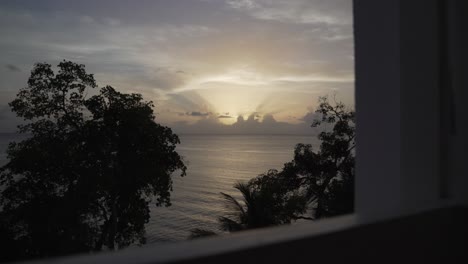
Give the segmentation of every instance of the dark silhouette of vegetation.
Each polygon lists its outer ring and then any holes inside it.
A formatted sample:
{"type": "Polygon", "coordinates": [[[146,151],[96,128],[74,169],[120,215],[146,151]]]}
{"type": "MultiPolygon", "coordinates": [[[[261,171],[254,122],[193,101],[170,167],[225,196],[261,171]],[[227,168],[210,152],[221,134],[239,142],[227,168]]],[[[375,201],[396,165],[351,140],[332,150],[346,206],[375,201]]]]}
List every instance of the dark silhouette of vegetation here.
{"type": "Polygon", "coordinates": [[[196,229],[192,229],[190,234],[189,239],[194,239],[204,237],[216,236],[217,234],[215,232],[203,229],[195,228],[196,229]]]}
{"type": "MultiPolygon", "coordinates": [[[[242,195],[242,200],[238,201],[232,196],[224,193],[220,193],[224,201],[225,207],[225,215],[218,218],[219,228],[222,231],[233,232],[256,228],[272,226],[284,224],[289,224],[293,221],[299,219],[308,218],[303,216],[307,209],[308,202],[307,197],[298,190],[292,190],[275,176],[279,173],[275,170],[269,170],[268,172],[250,180],[248,183],[237,182],[234,186],[242,195]]],[[[213,231],[202,229],[192,229],[189,239],[212,236],[217,234],[213,231]]]]}
{"type": "Polygon", "coordinates": [[[230,232],[275,225],[288,224],[292,221],[300,218],[303,213],[305,213],[307,201],[297,190],[290,190],[279,182],[276,177],[271,177],[278,172],[271,169],[265,174],[253,179],[247,183],[238,183],[234,186],[242,195],[242,202],[238,202],[235,198],[225,193],[221,193],[225,201],[225,206],[227,210],[226,215],[218,219],[222,230],[230,232]]]}
{"type": "MultiPolygon", "coordinates": [[[[319,134],[318,138],[321,142],[319,151],[314,151],[311,144],[297,144],[294,151],[294,159],[290,162],[286,163],[281,171],[272,171],[251,180],[261,185],[265,183],[265,178],[273,179],[281,187],[281,191],[273,189],[275,200],[284,200],[301,194],[307,199],[312,210],[312,217],[305,215],[298,217],[288,211],[282,211],[293,218],[316,219],[344,214],[351,213],[354,207],[354,194],[355,158],[354,154],[355,142],[355,111],[346,108],[344,104],[335,100],[333,104],[329,102],[328,97],[320,97],[316,112],[321,117],[313,122],[312,127],[317,127],[325,123],[325,129],[319,134]],[[331,130],[326,128],[332,126],[331,130]]],[[[275,206],[270,206],[267,210],[274,212],[275,206]]],[[[299,207],[304,205],[300,199],[299,207]]],[[[275,205],[275,201],[270,204],[275,205]]]]}
{"type": "Polygon", "coordinates": [[[276,175],[281,181],[293,190],[304,189],[306,196],[313,205],[313,213],[312,217],[315,219],[345,214],[353,212],[354,206],[355,152],[355,112],[346,108],[344,104],[340,102],[330,103],[327,97],[321,97],[319,100],[319,106],[315,113],[321,114],[321,118],[314,121],[311,127],[317,127],[323,124],[332,124],[332,129],[321,132],[318,137],[321,142],[320,149],[314,153],[312,146],[308,144],[298,144],[295,149],[293,160],[285,164],[283,170],[276,175]]]}
{"type": "MultiPolygon", "coordinates": [[[[321,97],[316,112],[322,117],[313,122],[312,127],[317,127],[323,124],[332,126],[331,130],[326,128],[317,136],[321,142],[320,149],[314,152],[312,146],[308,144],[297,144],[294,151],[294,159],[290,162],[286,163],[281,171],[271,170],[254,178],[247,183],[238,183],[234,186],[242,195],[242,201],[238,201],[232,196],[222,193],[227,211],[226,215],[219,218],[220,230],[232,232],[248,229],[286,224],[299,219],[311,220],[354,212],[354,192],[355,158],[354,154],[355,142],[355,112],[346,108],[344,104],[340,102],[330,103],[327,97],[321,97]]],[[[202,237],[205,233],[193,230],[192,237],[202,237]]]]}
{"type": "Polygon", "coordinates": [[[157,206],[169,206],[172,187],[171,175],[178,170],[183,177],[187,169],[175,149],[180,140],[170,129],[155,123],[152,102],[144,101],[140,94],[123,94],[109,86],[103,87],[97,95],[86,98],[90,90],[97,87],[93,75],[86,73],[84,66],[64,60],[58,66],[58,72],[54,73],[50,64],[42,63],[36,64],[28,81],[28,86],[20,90],[15,100],[10,103],[12,110],[29,123],[19,126],[20,132],[31,135],[23,141],[10,143],[7,152],[9,162],[0,169],[0,209],[0,230],[2,238],[20,252],[10,253],[22,257],[43,257],[81,252],[119,249],[135,243],[140,244],[145,243],[145,224],[149,219],[149,205],[154,200],[157,206]]]}

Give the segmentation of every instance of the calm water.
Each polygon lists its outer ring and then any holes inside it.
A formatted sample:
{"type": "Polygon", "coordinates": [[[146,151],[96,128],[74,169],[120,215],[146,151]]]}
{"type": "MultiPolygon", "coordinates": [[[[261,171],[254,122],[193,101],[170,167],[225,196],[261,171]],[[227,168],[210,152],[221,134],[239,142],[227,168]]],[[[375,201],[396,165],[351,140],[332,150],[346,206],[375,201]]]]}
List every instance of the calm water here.
{"type": "MultiPolygon", "coordinates": [[[[217,231],[217,218],[223,213],[223,205],[219,192],[229,193],[235,197],[241,197],[232,186],[238,181],[246,181],[270,169],[281,169],[284,163],[292,159],[294,146],[298,143],[309,143],[315,147],[318,143],[316,137],[305,136],[217,135],[181,135],[181,143],[176,150],[183,156],[188,166],[187,177],[174,176],[174,190],[171,196],[172,206],[166,208],[162,207],[151,206],[151,218],[146,227],[148,243],[185,240],[189,235],[192,228],[202,228],[217,231]]],[[[4,152],[8,142],[15,139],[15,135],[0,134],[0,165],[4,163],[6,158],[4,152]]]]}

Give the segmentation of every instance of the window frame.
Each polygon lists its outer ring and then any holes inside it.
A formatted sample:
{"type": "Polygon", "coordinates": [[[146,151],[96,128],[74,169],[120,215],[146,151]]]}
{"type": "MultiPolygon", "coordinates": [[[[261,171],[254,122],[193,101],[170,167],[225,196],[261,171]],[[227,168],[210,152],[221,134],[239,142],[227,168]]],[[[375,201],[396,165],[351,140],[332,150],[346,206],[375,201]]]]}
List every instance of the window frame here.
{"type": "Polygon", "coordinates": [[[141,248],[133,248],[111,253],[71,256],[58,259],[63,263],[102,262],[127,263],[172,262],[197,259],[210,256],[219,256],[219,262],[223,262],[222,255],[227,252],[234,252],[328,234],[384,220],[393,219],[427,210],[459,204],[460,200],[440,198],[440,145],[443,131],[440,127],[441,111],[439,97],[441,90],[439,79],[440,75],[438,33],[431,29],[438,26],[438,0],[397,1],[393,0],[354,0],[353,7],[355,54],[355,90],[357,135],[355,197],[355,213],[323,220],[312,223],[299,223],[294,225],[246,231],[229,235],[168,244],[147,245],[141,248]],[[427,119],[417,121],[408,114],[418,111],[421,106],[427,110],[427,119]],[[422,126],[428,134],[424,136],[418,135],[422,126]],[[412,100],[419,100],[417,106],[412,100]],[[418,72],[413,71],[414,67],[418,67],[418,72]],[[423,179],[426,184],[420,184],[423,179]]]}

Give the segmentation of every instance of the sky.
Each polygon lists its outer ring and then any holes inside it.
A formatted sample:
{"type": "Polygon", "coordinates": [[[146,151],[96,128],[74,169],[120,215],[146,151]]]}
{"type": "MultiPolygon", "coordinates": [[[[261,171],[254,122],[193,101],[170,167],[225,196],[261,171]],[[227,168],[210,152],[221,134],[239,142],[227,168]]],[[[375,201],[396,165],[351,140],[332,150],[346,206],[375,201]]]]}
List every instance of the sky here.
{"type": "Polygon", "coordinates": [[[173,128],[177,133],[282,134],[312,134],[311,124],[319,96],[332,95],[350,107],[354,107],[354,55],[351,0],[154,0],[65,1],[57,0],[28,1],[20,0],[1,0],[0,5],[0,111],[0,132],[13,132],[20,121],[9,109],[8,102],[14,99],[17,92],[25,86],[34,63],[45,62],[56,65],[63,59],[85,64],[88,73],[93,73],[99,86],[110,85],[122,92],[141,93],[145,99],[155,102],[156,121],[173,128]]]}

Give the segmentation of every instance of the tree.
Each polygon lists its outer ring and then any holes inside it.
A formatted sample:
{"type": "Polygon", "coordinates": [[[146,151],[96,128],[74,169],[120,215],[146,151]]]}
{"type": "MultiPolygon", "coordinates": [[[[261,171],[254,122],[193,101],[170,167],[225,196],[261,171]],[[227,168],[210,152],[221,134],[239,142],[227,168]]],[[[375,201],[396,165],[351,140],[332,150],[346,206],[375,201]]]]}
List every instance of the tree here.
{"type": "Polygon", "coordinates": [[[297,144],[294,151],[294,158],[291,162],[285,163],[281,171],[271,170],[250,180],[247,184],[238,184],[234,187],[239,190],[243,197],[243,203],[238,202],[231,196],[224,194],[228,216],[224,216],[219,219],[222,229],[228,231],[237,231],[245,229],[274,225],[287,224],[298,219],[306,219],[310,220],[349,213],[353,212],[354,204],[354,191],[355,159],[354,155],[355,141],[355,114],[353,110],[347,109],[343,103],[339,102],[330,103],[327,97],[320,97],[316,112],[321,117],[313,122],[312,127],[317,127],[325,123],[325,129],[319,134],[318,138],[321,142],[319,151],[313,151],[312,146],[308,144],[297,144]],[[312,206],[312,217],[305,215],[308,205],[312,206]]]}
{"type": "Polygon", "coordinates": [[[308,144],[298,144],[295,149],[294,154],[294,159],[290,162],[286,163],[282,171],[275,176],[292,190],[304,189],[307,197],[313,206],[313,219],[351,213],[354,209],[354,193],[355,159],[354,155],[355,141],[355,112],[346,108],[344,104],[340,102],[330,103],[327,97],[319,97],[319,106],[316,112],[322,117],[313,122],[312,127],[317,127],[323,124],[332,125],[332,130],[326,129],[320,133],[318,137],[321,142],[319,151],[314,152],[312,146],[308,144]]]}
{"type": "MultiPolygon", "coordinates": [[[[221,230],[232,232],[255,228],[285,224],[300,219],[311,220],[349,213],[353,212],[354,204],[354,169],[355,159],[354,155],[355,141],[355,114],[353,110],[348,110],[342,102],[335,102],[332,106],[326,97],[320,97],[316,112],[321,117],[313,122],[312,127],[318,127],[324,123],[325,127],[318,137],[321,142],[320,149],[314,152],[310,144],[297,144],[294,151],[294,159],[286,163],[281,171],[271,170],[252,179],[247,183],[238,183],[234,186],[242,195],[242,201],[238,201],[230,195],[221,193],[225,201],[226,215],[219,218],[221,230]],[[312,206],[312,218],[306,215],[312,206]]],[[[213,232],[198,229],[192,231],[192,237],[200,237],[214,234],[213,232]]]]}
{"type": "Polygon", "coordinates": [[[190,231],[189,239],[195,239],[199,238],[206,237],[216,236],[217,234],[217,233],[212,231],[198,228],[195,228],[190,231]]]}
{"type": "Polygon", "coordinates": [[[18,143],[10,143],[7,152],[9,162],[0,169],[0,183],[2,190],[0,201],[3,227],[7,226],[10,233],[14,234],[13,240],[24,248],[24,255],[37,257],[66,254],[85,251],[122,248],[134,243],[144,243],[145,225],[149,219],[149,204],[154,199],[157,206],[169,206],[172,187],[171,175],[178,170],[183,177],[187,169],[175,149],[180,140],[170,129],[156,123],[152,108],[153,104],[144,100],[140,94],[124,94],[107,85],[98,94],[86,99],[88,91],[97,87],[93,75],[86,73],[84,66],[64,60],[58,66],[59,71],[56,75],[49,64],[42,63],[36,64],[28,81],[28,86],[20,90],[15,100],[10,103],[11,109],[30,123],[19,127],[20,132],[30,134],[29,138],[18,143]]]}
{"type": "MultiPolygon", "coordinates": [[[[218,218],[220,229],[224,231],[233,232],[256,228],[272,226],[284,224],[288,224],[295,220],[304,218],[302,215],[306,212],[307,206],[307,198],[299,191],[292,191],[278,179],[276,170],[269,170],[269,171],[252,179],[246,183],[238,182],[234,186],[242,195],[242,199],[240,202],[232,196],[221,192],[225,205],[225,215],[218,218]]],[[[193,229],[189,238],[196,238],[210,236],[217,234],[212,231],[201,229],[193,229]]]]}
{"type": "MultiPolygon", "coordinates": [[[[354,110],[346,109],[345,105],[341,102],[337,102],[333,105],[329,103],[327,97],[320,98],[320,105],[316,112],[322,115],[321,120],[316,120],[311,126],[316,127],[324,123],[333,125],[332,131],[324,131],[319,134],[319,138],[321,141],[320,150],[317,154],[319,171],[310,171],[304,174],[305,184],[308,188],[309,195],[316,201],[315,218],[319,218],[344,214],[353,212],[354,206],[355,153],[355,114],[354,110]]],[[[307,153],[309,146],[296,147],[294,163],[299,169],[297,176],[303,172],[300,168],[304,168],[304,158],[309,156],[307,153]]]]}
{"type": "Polygon", "coordinates": [[[255,228],[265,227],[284,224],[288,224],[295,220],[299,219],[306,210],[307,201],[299,191],[289,189],[281,183],[275,175],[279,172],[275,170],[271,170],[266,173],[254,178],[247,183],[238,183],[234,186],[242,195],[242,201],[240,202],[233,197],[225,193],[221,193],[225,201],[226,215],[219,218],[220,225],[222,230],[231,232],[255,228]]]}

